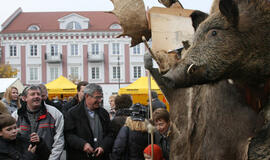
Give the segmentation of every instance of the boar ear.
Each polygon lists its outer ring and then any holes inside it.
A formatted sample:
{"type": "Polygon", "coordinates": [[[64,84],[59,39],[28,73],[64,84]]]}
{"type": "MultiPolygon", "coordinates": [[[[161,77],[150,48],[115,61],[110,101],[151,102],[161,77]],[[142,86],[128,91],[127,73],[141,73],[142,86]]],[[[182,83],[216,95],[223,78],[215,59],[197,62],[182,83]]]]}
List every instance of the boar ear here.
{"type": "Polygon", "coordinates": [[[201,22],[205,20],[208,16],[209,15],[203,12],[199,11],[197,11],[197,10],[193,12],[190,16],[192,20],[192,27],[193,25],[195,32],[201,22]]]}
{"type": "Polygon", "coordinates": [[[238,7],[235,2],[234,0],[220,0],[219,7],[221,14],[225,16],[228,21],[235,27],[237,27],[239,18],[239,14],[238,7]]]}

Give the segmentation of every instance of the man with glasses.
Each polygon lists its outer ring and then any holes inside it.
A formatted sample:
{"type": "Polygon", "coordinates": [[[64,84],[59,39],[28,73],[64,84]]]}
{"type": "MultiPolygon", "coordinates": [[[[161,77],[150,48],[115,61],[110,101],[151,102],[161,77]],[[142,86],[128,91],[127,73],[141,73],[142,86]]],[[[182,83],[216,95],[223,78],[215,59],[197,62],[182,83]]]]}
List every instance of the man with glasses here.
{"type": "Polygon", "coordinates": [[[72,160],[76,159],[85,160],[92,160],[97,159],[104,160],[108,160],[109,158],[108,156],[111,150],[113,143],[113,138],[110,125],[110,120],[109,113],[101,106],[103,98],[103,92],[101,86],[92,83],[87,85],[84,89],[84,99],[79,104],[72,108],[67,112],[65,123],[65,127],[64,131],[66,139],[67,145],[67,160],[72,160]]]}

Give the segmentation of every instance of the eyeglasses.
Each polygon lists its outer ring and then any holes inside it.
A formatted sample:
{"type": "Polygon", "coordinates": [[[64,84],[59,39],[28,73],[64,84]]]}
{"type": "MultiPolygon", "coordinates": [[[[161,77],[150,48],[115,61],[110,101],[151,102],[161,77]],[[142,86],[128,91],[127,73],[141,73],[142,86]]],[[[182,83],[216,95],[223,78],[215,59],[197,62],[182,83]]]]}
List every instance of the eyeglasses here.
{"type": "Polygon", "coordinates": [[[96,96],[88,95],[97,100],[99,100],[103,99],[103,96],[96,96]]]}

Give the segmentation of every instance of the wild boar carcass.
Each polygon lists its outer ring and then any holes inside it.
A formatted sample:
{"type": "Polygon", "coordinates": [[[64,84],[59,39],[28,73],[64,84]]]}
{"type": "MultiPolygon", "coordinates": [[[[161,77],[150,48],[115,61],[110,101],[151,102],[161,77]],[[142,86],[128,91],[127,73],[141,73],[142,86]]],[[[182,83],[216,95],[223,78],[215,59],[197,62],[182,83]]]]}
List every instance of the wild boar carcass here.
{"type": "Polygon", "coordinates": [[[175,87],[187,87],[198,84],[202,84],[216,82],[220,80],[229,78],[254,84],[263,83],[269,78],[270,74],[270,13],[270,0],[226,0],[228,1],[221,0],[220,3],[215,2],[219,9],[218,11],[213,11],[207,19],[201,23],[194,36],[193,42],[182,58],[164,75],[170,81],[174,82],[175,87]]]}
{"type": "MultiPolygon", "coordinates": [[[[174,124],[171,140],[171,144],[170,159],[175,160],[183,159],[186,160],[243,160],[248,159],[248,152],[252,153],[255,150],[249,149],[250,140],[254,137],[261,136],[260,131],[262,125],[267,126],[269,122],[263,120],[269,120],[266,115],[269,113],[268,105],[269,85],[267,82],[269,75],[269,33],[269,1],[265,0],[220,0],[220,2],[216,1],[210,16],[200,24],[204,15],[200,17],[200,12],[195,11],[192,15],[193,25],[196,31],[191,46],[183,50],[181,58],[170,59],[170,62],[166,58],[166,56],[153,55],[162,58],[160,59],[155,58],[160,66],[168,66],[167,70],[163,70],[166,74],[161,74],[158,69],[151,68],[151,56],[145,56],[145,65],[152,75],[162,90],[170,105],[171,120],[174,124]],[[163,63],[169,63],[171,64],[167,65],[163,63]]],[[[264,146],[266,153],[249,159],[259,159],[262,157],[270,156],[269,148],[264,146]]],[[[262,142],[258,147],[262,146],[266,143],[262,142]]],[[[269,133],[266,126],[266,133],[269,133]]]]}
{"type": "MultiPolygon", "coordinates": [[[[171,116],[175,126],[172,136],[171,142],[171,150],[170,159],[176,159],[198,160],[205,159],[233,160],[256,159],[269,159],[270,155],[269,148],[269,115],[269,88],[270,54],[269,20],[270,12],[269,1],[265,0],[255,0],[251,1],[245,0],[234,1],[230,0],[220,0],[220,2],[216,1],[213,11],[206,20],[203,21],[196,30],[193,41],[190,47],[182,52],[182,57],[180,60],[176,59],[173,65],[163,77],[157,70],[152,68],[149,61],[149,57],[145,59],[145,64],[163,91],[170,105],[171,116]]],[[[192,16],[194,25],[199,23],[195,21],[201,16],[195,13],[192,16]]],[[[167,60],[162,60],[163,64],[167,60]]]]}

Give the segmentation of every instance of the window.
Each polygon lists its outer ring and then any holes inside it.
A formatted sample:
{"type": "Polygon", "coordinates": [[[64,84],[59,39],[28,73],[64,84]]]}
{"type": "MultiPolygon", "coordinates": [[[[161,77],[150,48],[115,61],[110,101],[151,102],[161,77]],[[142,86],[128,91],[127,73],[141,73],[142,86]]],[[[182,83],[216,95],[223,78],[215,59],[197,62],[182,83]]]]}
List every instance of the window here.
{"type": "Polygon", "coordinates": [[[71,56],[78,56],[79,55],[78,52],[78,45],[76,44],[72,44],[71,47],[71,56]]]}
{"type": "Polygon", "coordinates": [[[39,31],[41,29],[36,25],[30,25],[32,26],[28,27],[28,30],[31,31],[39,31]]]}
{"type": "Polygon", "coordinates": [[[91,45],[92,51],[92,55],[98,55],[99,53],[99,45],[97,44],[93,44],[91,45]]]}
{"type": "Polygon", "coordinates": [[[113,79],[120,79],[120,67],[119,66],[117,67],[113,67],[113,79]]]}
{"type": "Polygon", "coordinates": [[[140,54],[140,45],[137,45],[133,47],[133,54],[140,54]]]}
{"type": "Polygon", "coordinates": [[[79,78],[79,68],[77,67],[71,67],[70,74],[72,78],[77,79],[79,78]]]}
{"type": "Polygon", "coordinates": [[[38,80],[38,68],[30,68],[30,79],[31,81],[36,80],[38,80]]]}
{"type": "Polygon", "coordinates": [[[93,67],[91,68],[92,72],[92,79],[99,79],[99,68],[97,67],[93,67]]]}
{"type": "Polygon", "coordinates": [[[10,52],[10,56],[17,56],[17,47],[15,45],[11,45],[9,46],[10,52]]]}
{"type": "Polygon", "coordinates": [[[50,76],[51,80],[54,80],[58,78],[58,67],[51,67],[50,70],[50,76]]]}
{"type": "Polygon", "coordinates": [[[121,29],[121,26],[118,24],[112,24],[110,27],[110,29],[121,29]]]}
{"type": "Polygon", "coordinates": [[[113,48],[113,54],[119,54],[120,52],[120,48],[119,50],[120,46],[119,43],[113,43],[112,46],[113,44],[112,48],[113,46],[112,50],[113,48]]]}
{"type": "Polygon", "coordinates": [[[134,66],[133,69],[133,78],[140,78],[141,76],[141,66],[134,66]]]}
{"type": "Polygon", "coordinates": [[[30,56],[37,56],[37,45],[31,45],[30,48],[30,56]]]}
{"type": "Polygon", "coordinates": [[[58,54],[58,46],[56,45],[51,45],[51,56],[57,56],[58,54]]]}
{"type": "Polygon", "coordinates": [[[69,22],[67,25],[66,29],[69,30],[81,30],[82,27],[81,26],[78,22],[72,21],[73,22],[69,22]]]}

